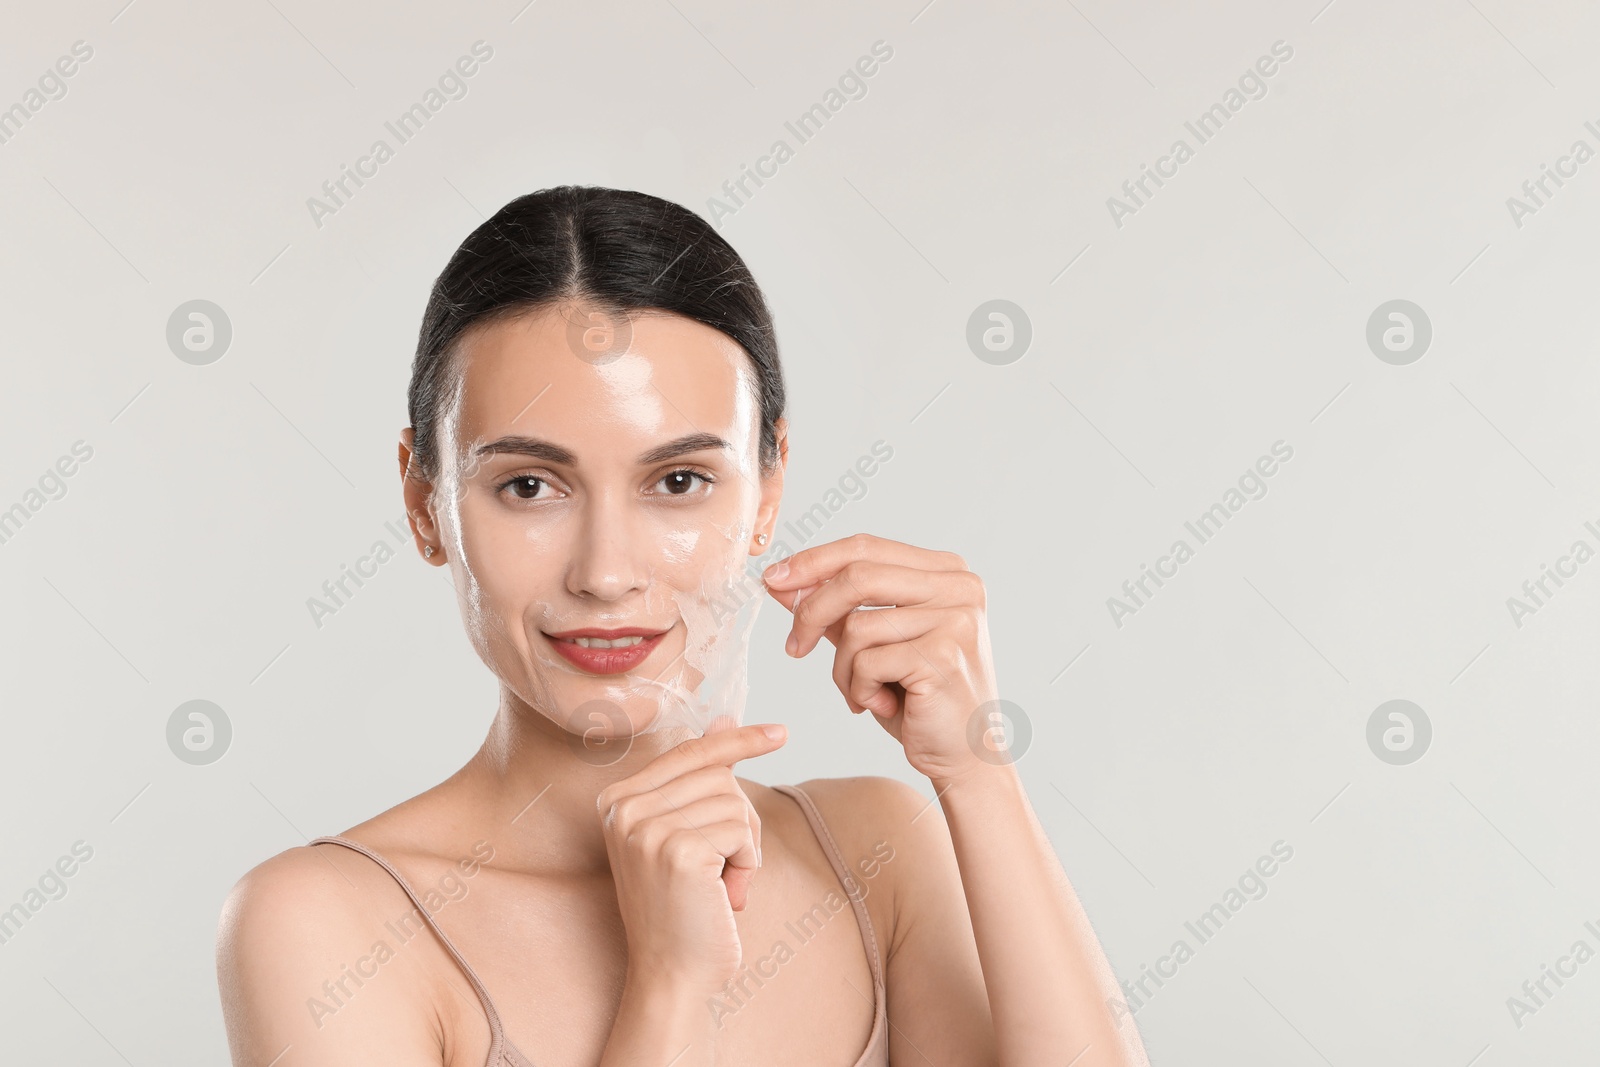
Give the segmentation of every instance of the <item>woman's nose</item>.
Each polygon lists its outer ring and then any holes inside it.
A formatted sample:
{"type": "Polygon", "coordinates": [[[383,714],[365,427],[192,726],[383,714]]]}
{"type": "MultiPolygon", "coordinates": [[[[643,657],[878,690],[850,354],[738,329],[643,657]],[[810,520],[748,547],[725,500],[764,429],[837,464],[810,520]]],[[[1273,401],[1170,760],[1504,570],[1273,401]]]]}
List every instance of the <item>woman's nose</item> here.
{"type": "Polygon", "coordinates": [[[625,508],[611,502],[596,500],[584,509],[568,571],[568,589],[574,595],[591,597],[604,601],[615,601],[647,586],[651,571],[648,539],[625,508]]]}

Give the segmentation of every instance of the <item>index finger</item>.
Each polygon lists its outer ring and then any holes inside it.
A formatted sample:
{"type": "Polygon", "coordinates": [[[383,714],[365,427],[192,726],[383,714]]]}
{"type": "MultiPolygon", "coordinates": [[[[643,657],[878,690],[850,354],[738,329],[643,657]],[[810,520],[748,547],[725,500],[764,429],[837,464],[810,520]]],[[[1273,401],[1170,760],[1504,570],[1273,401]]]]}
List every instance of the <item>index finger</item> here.
{"type": "Polygon", "coordinates": [[[729,767],[741,760],[773,751],[786,742],[787,732],[782,724],[768,723],[720,730],[687,740],[654,759],[633,777],[649,788],[655,788],[665,782],[702,768],[720,765],[729,767]]]}
{"type": "Polygon", "coordinates": [[[763,580],[770,589],[799,589],[829,580],[849,563],[860,560],[870,560],[926,570],[966,570],[965,561],[956,553],[932,550],[864,533],[854,535],[802,550],[769,566],[763,573],[763,580]]]}

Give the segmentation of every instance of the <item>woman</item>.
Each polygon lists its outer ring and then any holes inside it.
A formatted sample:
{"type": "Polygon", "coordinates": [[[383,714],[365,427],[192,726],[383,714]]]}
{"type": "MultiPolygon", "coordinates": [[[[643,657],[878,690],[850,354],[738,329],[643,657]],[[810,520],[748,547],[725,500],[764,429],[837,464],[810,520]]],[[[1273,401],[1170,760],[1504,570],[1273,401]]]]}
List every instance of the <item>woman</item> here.
{"type": "Polygon", "coordinates": [[[272,857],[242,877],[225,905],[217,964],[234,1063],[292,1067],[368,1062],[403,1067],[760,1064],[1145,1064],[1144,1054],[1108,966],[1009,762],[984,730],[996,693],[980,582],[956,555],[861,535],[805,549],[757,573],[750,564],[771,545],[788,454],[783,385],[770,311],[743,261],[700,217],[643,193],[563,186],[515,199],[467,238],[435,284],[423,321],[398,456],[406,502],[421,557],[451,570],[470,640],[500,682],[500,707],[480,752],[449,780],[345,832],[272,857]],[[781,725],[742,725],[745,650],[755,606],[769,596],[794,614],[787,651],[800,658],[831,642],[835,678],[852,713],[870,711],[937,793],[937,805],[889,777],[822,779],[770,788],[732,774],[733,765],[782,746],[781,725]]]}

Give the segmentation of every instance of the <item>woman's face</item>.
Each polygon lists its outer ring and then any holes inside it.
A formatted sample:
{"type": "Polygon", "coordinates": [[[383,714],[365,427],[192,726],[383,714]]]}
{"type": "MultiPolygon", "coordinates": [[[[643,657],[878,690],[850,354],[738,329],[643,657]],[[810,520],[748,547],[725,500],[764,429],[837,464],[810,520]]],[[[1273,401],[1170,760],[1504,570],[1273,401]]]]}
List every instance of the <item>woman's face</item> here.
{"type": "Polygon", "coordinates": [[[469,636],[482,659],[523,702],[572,733],[604,738],[682,726],[700,734],[717,714],[742,719],[747,640],[763,590],[746,569],[757,531],[770,531],[781,488],[781,470],[763,479],[758,462],[760,415],[751,360],[730,337],[685,317],[665,312],[637,312],[613,321],[615,335],[583,331],[593,310],[570,304],[468,330],[459,347],[460,381],[439,417],[440,480],[432,488],[431,515],[454,578],[469,636]]]}

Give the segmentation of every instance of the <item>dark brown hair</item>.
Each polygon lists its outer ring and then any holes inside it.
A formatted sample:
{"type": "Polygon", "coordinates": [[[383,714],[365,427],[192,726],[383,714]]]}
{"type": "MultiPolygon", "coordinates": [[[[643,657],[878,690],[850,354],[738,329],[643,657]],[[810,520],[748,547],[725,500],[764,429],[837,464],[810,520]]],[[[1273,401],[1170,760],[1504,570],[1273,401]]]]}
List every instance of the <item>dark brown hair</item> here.
{"type": "Polygon", "coordinates": [[[637,191],[570,185],[536,191],[509,202],[464,239],[435,282],[423,315],[408,393],[408,412],[414,435],[412,450],[417,474],[436,482],[439,472],[437,420],[452,388],[452,347],[468,328],[572,300],[590,303],[611,312],[662,310],[680,314],[722,332],[741,346],[754,365],[761,421],[759,456],[764,471],[777,466],[776,422],[785,408],[785,390],[772,316],[760,289],[742,258],[703,218],[679,204],[637,191]]]}

